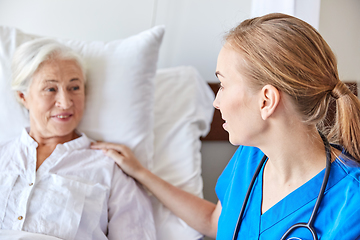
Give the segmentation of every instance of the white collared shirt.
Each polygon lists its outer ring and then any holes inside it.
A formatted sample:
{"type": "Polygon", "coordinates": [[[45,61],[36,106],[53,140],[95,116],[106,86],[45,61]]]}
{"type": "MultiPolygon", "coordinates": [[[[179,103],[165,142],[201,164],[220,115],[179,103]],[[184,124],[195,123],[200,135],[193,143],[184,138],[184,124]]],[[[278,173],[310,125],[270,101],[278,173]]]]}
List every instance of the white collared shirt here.
{"type": "Polygon", "coordinates": [[[25,128],[21,137],[5,144],[0,147],[0,230],[0,237],[10,230],[15,234],[20,231],[22,235],[27,232],[41,234],[64,239],[73,239],[77,240],[84,239],[117,239],[121,240],[134,239],[155,239],[156,235],[150,200],[144,191],[136,184],[134,180],[122,172],[111,159],[106,157],[101,151],[89,149],[90,141],[85,134],[75,140],[62,144],[58,144],[53,152],[36,171],[37,143],[29,136],[25,128]]]}

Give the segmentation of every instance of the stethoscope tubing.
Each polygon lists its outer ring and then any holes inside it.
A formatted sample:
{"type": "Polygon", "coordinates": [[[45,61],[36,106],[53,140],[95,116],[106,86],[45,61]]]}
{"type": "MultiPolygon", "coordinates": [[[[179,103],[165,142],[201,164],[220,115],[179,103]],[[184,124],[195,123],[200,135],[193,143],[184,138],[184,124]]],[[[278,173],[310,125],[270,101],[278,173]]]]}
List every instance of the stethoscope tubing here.
{"type": "Polygon", "coordinates": [[[251,191],[255,182],[256,178],[261,170],[263,165],[267,159],[267,157],[268,156],[264,155],[259,164],[257,167],[257,168],[250,183],[249,187],[247,190],[243,204],[239,215],[235,230],[233,236],[233,240],[235,240],[237,239],[241,224],[242,217],[244,213],[246,206],[246,204],[248,200],[251,193],[251,191]]]}
{"type": "MultiPolygon", "coordinates": [[[[310,231],[314,240],[318,240],[318,236],[317,236],[315,228],[313,226],[319,208],[325,192],[327,183],[329,178],[331,165],[331,150],[330,145],[326,137],[320,132],[319,133],[324,143],[326,154],[326,167],[324,176],[322,184],[314,207],[308,222],[306,223],[297,223],[291,226],[283,235],[280,240],[284,240],[294,229],[304,227],[310,231]]],[[[264,155],[259,164],[254,174],[247,191],[244,200],[243,205],[242,205],[238,219],[232,239],[235,240],[237,239],[240,228],[243,215],[250,195],[256,179],[264,164],[267,159],[267,155],[264,155]]]]}

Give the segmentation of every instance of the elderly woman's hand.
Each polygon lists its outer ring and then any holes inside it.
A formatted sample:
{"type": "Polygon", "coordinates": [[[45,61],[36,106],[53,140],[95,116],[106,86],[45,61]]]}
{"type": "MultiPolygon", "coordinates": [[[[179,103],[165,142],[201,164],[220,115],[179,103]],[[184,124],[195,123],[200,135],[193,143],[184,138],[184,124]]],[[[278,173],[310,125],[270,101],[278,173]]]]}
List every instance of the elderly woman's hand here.
{"type": "Polygon", "coordinates": [[[130,176],[136,179],[140,177],[141,173],[148,170],[137,160],[137,159],[131,150],[131,149],[124,145],[112,143],[102,142],[91,143],[91,148],[94,149],[101,149],[107,156],[112,158],[123,171],[130,176]]]}

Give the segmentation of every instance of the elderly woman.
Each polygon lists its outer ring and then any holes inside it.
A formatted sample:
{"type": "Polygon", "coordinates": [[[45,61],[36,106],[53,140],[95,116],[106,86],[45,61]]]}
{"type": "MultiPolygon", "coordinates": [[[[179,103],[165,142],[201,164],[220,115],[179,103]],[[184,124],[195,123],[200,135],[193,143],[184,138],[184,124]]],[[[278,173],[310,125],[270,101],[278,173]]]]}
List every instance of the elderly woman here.
{"type": "Polygon", "coordinates": [[[85,85],[86,79],[82,60],[75,52],[53,40],[40,39],[25,43],[18,48],[13,58],[13,80],[12,85],[18,99],[29,112],[30,127],[25,129],[18,138],[0,147],[0,238],[19,239],[155,239],[155,230],[150,201],[142,189],[137,186],[134,180],[123,173],[112,160],[107,158],[99,151],[90,149],[90,139],[76,129],[83,115],[85,103],[85,85]]]}

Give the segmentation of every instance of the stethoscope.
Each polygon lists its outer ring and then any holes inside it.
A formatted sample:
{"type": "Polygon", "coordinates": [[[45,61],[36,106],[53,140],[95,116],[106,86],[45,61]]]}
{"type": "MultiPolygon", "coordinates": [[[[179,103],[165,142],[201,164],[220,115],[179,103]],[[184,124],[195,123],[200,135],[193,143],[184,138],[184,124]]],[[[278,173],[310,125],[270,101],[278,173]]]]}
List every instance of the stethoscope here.
{"type": "MultiPolygon", "coordinates": [[[[307,223],[302,222],[292,225],[283,235],[280,240],[285,240],[288,235],[295,229],[300,228],[304,228],[308,229],[311,233],[314,240],[318,240],[316,232],[313,226],[316,216],[319,207],[323,197],[328,180],[330,172],[331,158],[331,154],[330,145],[327,139],[323,134],[319,132],[322,139],[324,143],[326,154],[326,166],[325,173],[319,194],[318,195],[317,200],[314,207],[309,220],[307,223]]],[[[246,194],[239,216],[233,236],[233,240],[237,239],[242,219],[249,197],[255,181],[265,162],[268,156],[264,155],[253,176],[246,194]]]]}

